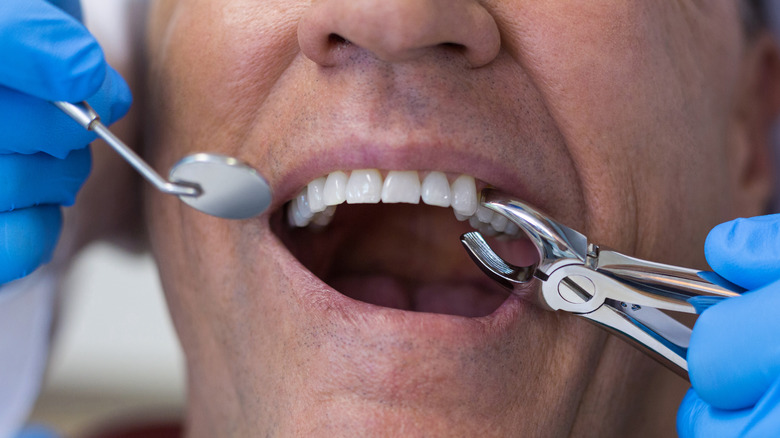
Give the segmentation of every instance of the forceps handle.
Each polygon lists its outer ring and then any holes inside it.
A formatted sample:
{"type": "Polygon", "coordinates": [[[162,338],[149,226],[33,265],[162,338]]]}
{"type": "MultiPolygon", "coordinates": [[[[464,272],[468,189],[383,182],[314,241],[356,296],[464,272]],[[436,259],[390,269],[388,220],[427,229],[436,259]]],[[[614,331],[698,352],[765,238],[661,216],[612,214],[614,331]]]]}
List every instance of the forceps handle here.
{"type": "Polygon", "coordinates": [[[146,162],[101,123],[100,117],[87,102],[71,103],[53,100],[52,104],[61,110],[84,128],[94,132],[119,154],[148,181],[163,193],[180,196],[197,197],[201,195],[201,188],[194,184],[174,184],[164,179],[146,162]]]}
{"type": "Polygon", "coordinates": [[[738,296],[746,290],[732,283],[713,272],[696,270],[682,267],[652,262],[632,257],[607,249],[601,249],[592,244],[588,254],[595,256],[592,268],[598,272],[614,279],[627,287],[624,291],[613,289],[608,297],[616,300],[651,306],[657,308],[688,313],[700,314],[709,307],[724,299],[738,296]]]}

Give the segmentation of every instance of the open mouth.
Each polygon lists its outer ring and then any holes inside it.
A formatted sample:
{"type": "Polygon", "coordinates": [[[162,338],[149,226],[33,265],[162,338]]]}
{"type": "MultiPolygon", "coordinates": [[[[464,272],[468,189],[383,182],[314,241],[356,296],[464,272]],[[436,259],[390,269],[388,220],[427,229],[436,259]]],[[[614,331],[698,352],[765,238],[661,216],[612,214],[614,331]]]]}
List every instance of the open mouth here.
{"type": "Polygon", "coordinates": [[[382,171],[374,169],[337,171],[313,180],[271,217],[274,231],[292,254],[310,271],[335,290],[351,298],[376,305],[403,310],[474,317],[490,315],[508,298],[508,292],[488,278],[475,266],[461,246],[458,236],[475,229],[481,232],[498,253],[519,266],[533,265],[538,257],[534,246],[516,226],[504,217],[478,205],[478,190],[488,185],[469,176],[432,171],[382,171]]]}

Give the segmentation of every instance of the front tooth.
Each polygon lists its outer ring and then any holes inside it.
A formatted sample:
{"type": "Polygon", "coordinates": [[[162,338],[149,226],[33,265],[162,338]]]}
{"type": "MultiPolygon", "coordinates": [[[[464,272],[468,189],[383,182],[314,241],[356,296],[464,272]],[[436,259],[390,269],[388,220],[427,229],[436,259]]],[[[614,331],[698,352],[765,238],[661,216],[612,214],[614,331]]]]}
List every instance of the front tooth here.
{"type": "Polygon", "coordinates": [[[296,199],[297,208],[301,216],[308,221],[311,219],[314,213],[312,211],[309,204],[309,200],[306,187],[300,193],[296,199]]]}
{"type": "Polygon", "coordinates": [[[421,194],[423,202],[429,205],[444,207],[449,207],[451,204],[451,197],[450,186],[446,176],[443,172],[431,171],[425,178],[422,184],[421,194]]]}
{"type": "Polygon", "coordinates": [[[317,213],[323,211],[327,206],[324,199],[324,190],[326,181],[326,177],[321,177],[314,180],[308,184],[307,189],[309,207],[313,213],[317,213]]]}
{"type": "Polygon", "coordinates": [[[477,210],[477,206],[476,185],[473,177],[466,175],[461,175],[451,184],[451,191],[452,199],[451,204],[455,213],[465,216],[473,216],[477,210]]]}
{"type": "Polygon", "coordinates": [[[404,203],[419,204],[421,193],[421,186],[417,171],[390,171],[384,181],[380,199],[384,203],[404,203]]]}
{"type": "Polygon", "coordinates": [[[353,170],[346,185],[346,201],[348,204],[363,203],[377,203],[381,200],[382,186],[382,178],[378,170],[374,169],[368,169],[364,170],[353,170]]]}
{"type": "Polygon", "coordinates": [[[341,171],[335,171],[328,175],[323,190],[323,199],[326,205],[331,206],[343,203],[346,199],[346,187],[348,179],[347,175],[341,171]]]}

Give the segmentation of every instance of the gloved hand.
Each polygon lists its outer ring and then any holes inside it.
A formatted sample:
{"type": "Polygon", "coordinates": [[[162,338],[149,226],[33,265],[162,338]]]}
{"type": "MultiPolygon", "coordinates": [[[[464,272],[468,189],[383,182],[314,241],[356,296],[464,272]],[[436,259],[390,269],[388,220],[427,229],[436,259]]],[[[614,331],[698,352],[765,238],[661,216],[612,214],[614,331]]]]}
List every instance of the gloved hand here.
{"type": "Polygon", "coordinates": [[[119,74],[108,66],[97,42],[79,21],[81,12],[79,0],[0,0],[0,285],[26,275],[50,259],[61,229],[61,206],[71,205],[90,170],[91,156],[87,145],[96,138],[47,101],[60,100],[74,102],[88,100],[108,125],[123,116],[129,108],[131,100],[129,89],[119,74]]]}
{"type": "Polygon", "coordinates": [[[726,222],[716,227],[710,232],[705,245],[705,254],[710,265],[721,276],[749,290],[743,296],[726,300],[704,311],[694,326],[688,354],[689,370],[692,386],[679,408],[677,420],[678,432],[681,437],[780,437],[780,214],[726,222]]]}

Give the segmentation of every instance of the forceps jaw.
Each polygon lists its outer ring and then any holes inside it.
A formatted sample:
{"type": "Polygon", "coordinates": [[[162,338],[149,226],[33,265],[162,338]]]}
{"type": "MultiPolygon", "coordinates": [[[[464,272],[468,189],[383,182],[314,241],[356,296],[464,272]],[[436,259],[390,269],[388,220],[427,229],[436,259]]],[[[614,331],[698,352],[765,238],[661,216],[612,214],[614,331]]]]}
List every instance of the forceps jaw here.
{"type": "Polygon", "coordinates": [[[539,261],[535,270],[545,274],[550,272],[551,265],[562,259],[585,261],[587,254],[587,239],[584,235],[553,220],[547,216],[525,204],[514,199],[510,196],[497,190],[488,188],[483,190],[480,195],[481,205],[493,211],[506,217],[524,232],[536,247],[539,254],[539,261]]]}
{"type": "Polygon", "coordinates": [[[661,310],[698,314],[708,307],[726,298],[739,296],[741,288],[727,282],[715,274],[638,259],[592,244],[588,245],[585,236],[552,220],[529,206],[495,190],[487,189],[482,192],[481,204],[512,220],[536,245],[541,260],[534,266],[523,268],[509,264],[494,252],[477,232],[464,234],[460,239],[475,262],[489,277],[517,293],[522,284],[534,277],[543,282],[533,298],[534,303],[547,310],[562,310],[580,316],[629,342],[683,377],[687,378],[687,348],[692,330],[661,310]]]}

